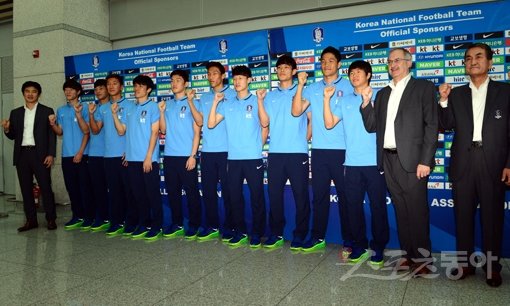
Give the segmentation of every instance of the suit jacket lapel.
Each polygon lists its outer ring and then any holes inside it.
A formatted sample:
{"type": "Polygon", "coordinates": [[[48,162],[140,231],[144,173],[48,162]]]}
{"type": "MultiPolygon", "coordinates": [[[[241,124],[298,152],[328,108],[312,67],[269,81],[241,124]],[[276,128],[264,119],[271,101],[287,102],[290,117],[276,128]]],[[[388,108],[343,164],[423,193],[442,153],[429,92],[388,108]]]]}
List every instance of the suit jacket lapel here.
{"type": "Polygon", "coordinates": [[[20,117],[21,119],[18,124],[18,130],[22,132],[21,133],[17,133],[23,135],[24,127],[25,108],[26,107],[22,107],[20,110],[20,117]]]}
{"type": "Polygon", "coordinates": [[[482,124],[482,134],[483,132],[483,126],[484,128],[486,122],[490,121],[490,116],[495,116],[494,111],[493,105],[495,104],[497,95],[497,90],[498,89],[493,86],[494,82],[490,80],[488,85],[487,92],[486,100],[484,110],[484,116],[482,124]]]}
{"type": "Polygon", "coordinates": [[[472,101],[472,97],[471,88],[467,85],[463,87],[462,86],[461,98],[462,104],[463,104],[469,118],[469,122],[471,123],[471,129],[475,128],[474,127],[473,110],[472,101]]]}
{"type": "Polygon", "coordinates": [[[388,86],[383,90],[382,95],[380,103],[381,101],[381,127],[385,128],[386,125],[387,111],[389,99],[392,89],[388,86]]]}
{"type": "Polygon", "coordinates": [[[38,104],[35,115],[34,120],[34,134],[35,136],[35,132],[38,125],[40,121],[40,118],[39,118],[41,114],[40,111],[40,104],[38,104]]]}

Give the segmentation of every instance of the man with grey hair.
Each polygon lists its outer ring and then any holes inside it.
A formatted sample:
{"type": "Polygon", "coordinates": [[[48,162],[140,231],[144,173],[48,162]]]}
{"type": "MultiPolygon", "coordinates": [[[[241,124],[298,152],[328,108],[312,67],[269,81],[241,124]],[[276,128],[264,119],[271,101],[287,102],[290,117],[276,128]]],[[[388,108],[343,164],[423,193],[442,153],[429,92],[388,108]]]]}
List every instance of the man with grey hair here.
{"type": "Polygon", "coordinates": [[[427,185],[428,177],[434,165],[434,157],[437,146],[438,126],[438,115],[435,85],[428,81],[413,78],[410,73],[412,65],[412,56],[409,51],[403,48],[396,48],[391,50],[388,59],[389,73],[392,79],[388,86],[380,90],[377,94],[374,102],[367,101],[362,104],[361,111],[365,127],[368,132],[376,132],[377,137],[377,164],[380,170],[384,172],[387,185],[392,198],[396,215],[399,239],[403,255],[402,259],[397,263],[396,270],[412,270],[415,275],[431,273],[431,244],[429,230],[429,206],[427,196],[427,185]]]}

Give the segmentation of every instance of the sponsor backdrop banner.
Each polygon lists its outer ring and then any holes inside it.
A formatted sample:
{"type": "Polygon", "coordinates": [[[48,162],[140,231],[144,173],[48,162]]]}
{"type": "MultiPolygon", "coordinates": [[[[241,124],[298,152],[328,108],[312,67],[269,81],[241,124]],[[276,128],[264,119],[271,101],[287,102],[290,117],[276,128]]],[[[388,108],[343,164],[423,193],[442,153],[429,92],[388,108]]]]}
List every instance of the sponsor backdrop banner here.
{"type": "MultiPolygon", "coordinates": [[[[296,59],[299,71],[308,71],[310,82],[322,79],[319,59],[321,51],[329,45],[339,48],[342,54],[342,75],[346,75],[348,66],[355,60],[363,59],[371,63],[373,68],[372,87],[379,88],[386,86],[389,81],[387,59],[389,50],[394,47],[406,47],[413,55],[412,76],[429,80],[438,85],[445,82],[458,86],[466,83],[463,58],[465,48],[472,42],[485,42],[494,49],[494,64],[490,74],[492,80],[507,81],[506,73],[510,70],[510,17],[507,13],[510,9],[510,0],[457,6],[319,23],[185,41],[66,57],[66,77],[78,78],[85,88],[84,101],[93,101],[93,83],[95,79],[105,77],[110,71],[125,75],[125,96],[133,98],[132,80],[139,72],[150,76],[157,82],[157,95],[153,99],[162,100],[170,96],[169,73],[174,69],[186,69],[190,71],[191,86],[197,90],[198,95],[209,90],[204,65],[206,61],[217,60],[223,63],[229,72],[234,65],[247,64],[254,73],[254,81],[249,89],[277,87],[275,64],[279,55],[288,54],[296,59]]],[[[432,243],[434,251],[455,249],[453,206],[451,195],[451,185],[448,181],[448,164],[453,134],[447,131],[439,133],[439,144],[436,154],[436,166],[429,179],[430,218],[432,243]]],[[[338,213],[338,199],[332,186],[330,219],[326,240],[341,244],[338,213]]],[[[285,192],[287,223],[284,235],[290,240],[294,224],[294,211],[291,191],[288,187],[285,192]]],[[[510,257],[510,207],[508,200],[505,204],[505,231],[503,252],[506,257],[510,257]]],[[[398,241],[392,205],[388,205],[392,238],[388,247],[398,248],[398,241]]],[[[481,246],[481,239],[477,235],[477,246],[481,246]]],[[[366,226],[371,227],[369,219],[366,226]]]]}

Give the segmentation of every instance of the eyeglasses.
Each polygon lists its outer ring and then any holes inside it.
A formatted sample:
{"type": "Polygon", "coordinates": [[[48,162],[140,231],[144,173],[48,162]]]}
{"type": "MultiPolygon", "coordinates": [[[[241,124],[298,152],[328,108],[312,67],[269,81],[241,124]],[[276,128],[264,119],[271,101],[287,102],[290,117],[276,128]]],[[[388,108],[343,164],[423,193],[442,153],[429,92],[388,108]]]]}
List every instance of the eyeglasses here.
{"type": "Polygon", "coordinates": [[[389,60],[388,58],[388,62],[387,60],[388,65],[392,65],[393,63],[398,64],[402,61],[409,61],[410,59],[401,58],[397,58],[393,60],[389,60]]]}

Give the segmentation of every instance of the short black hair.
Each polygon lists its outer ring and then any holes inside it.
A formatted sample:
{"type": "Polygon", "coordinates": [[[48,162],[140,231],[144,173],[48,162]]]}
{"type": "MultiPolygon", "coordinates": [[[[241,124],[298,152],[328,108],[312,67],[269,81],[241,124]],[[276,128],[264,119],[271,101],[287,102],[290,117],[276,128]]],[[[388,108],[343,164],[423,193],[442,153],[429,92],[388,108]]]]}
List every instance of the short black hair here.
{"type": "Polygon", "coordinates": [[[123,85],[124,81],[124,80],[123,76],[122,76],[118,74],[110,74],[104,79],[107,81],[112,78],[113,78],[117,79],[120,84],[123,85]]]}
{"type": "Polygon", "coordinates": [[[251,79],[252,76],[251,69],[244,65],[240,65],[233,68],[232,72],[232,76],[241,75],[251,79]]]}
{"type": "Polygon", "coordinates": [[[350,76],[351,71],[355,69],[358,69],[363,70],[367,76],[369,72],[370,73],[370,77],[368,80],[369,85],[372,77],[372,68],[370,64],[370,63],[367,62],[362,60],[358,60],[353,62],[352,62],[348,69],[348,75],[350,76]]]}
{"type": "Polygon", "coordinates": [[[65,88],[70,88],[80,92],[80,95],[82,91],[82,87],[80,83],[73,79],[69,79],[65,81],[63,85],[63,90],[67,89],[65,88]]]}
{"type": "Polygon", "coordinates": [[[472,43],[474,44],[470,44],[467,48],[464,55],[464,59],[466,58],[467,52],[471,49],[476,48],[480,48],[484,50],[485,50],[487,60],[492,60],[493,58],[493,52],[490,46],[484,43],[472,43]]]}
{"type": "Polygon", "coordinates": [[[288,65],[292,67],[292,69],[297,69],[297,65],[296,62],[291,56],[287,55],[281,55],[283,56],[279,57],[276,63],[276,67],[277,67],[284,64],[288,65]]]}
{"type": "Polygon", "coordinates": [[[94,88],[102,86],[107,87],[107,83],[106,79],[97,79],[94,83],[94,88]]]}
{"type": "Polygon", "coordinates": [[[183,70],[178,69],[173,71],[172,70],[170,77],[171,78],[175,75],[182,77],[185,82],[187,82],[189,81],[189,77],[187,72],[183,70]]]}
{"type": "Polygon", "coordinates": [[[42,94],[42,90],[41,86],[38,82],[32,81],[27,81],[23,83],[21,90],[22,93],[24,93],[25,89],[29,87],[33,87],[38,91],[38,95],[40,95],[42,94]]]}
{"type": "Polygon", "coordinates": [[[139,74],[141,75],[139,75],[133,79],[133,84],[145,85],[148,89],[150,88],[152,94],[152,90],[153,92],[155,87],[154,83],[150,77],[145,75],[139,74]]]}
{"type": "Polygon", "coordinates": [[[208,70],[213,67],[214,67],[218,68],[222,75],[223,74],[227,71],[225,71],[225,67],[220,63],[215,61],[211,61],[206,64],[207,71],[208,70]]]}
{"type": "Polygon", "coordinates": [[[339,50],[338,49],[331,46],[328,46],[322,51],[321,56],[320,58],[322,59],[324,55],[324,54],[329,53],[333,54],[339,63],[341,60],[341,54],[339,50]]]}

